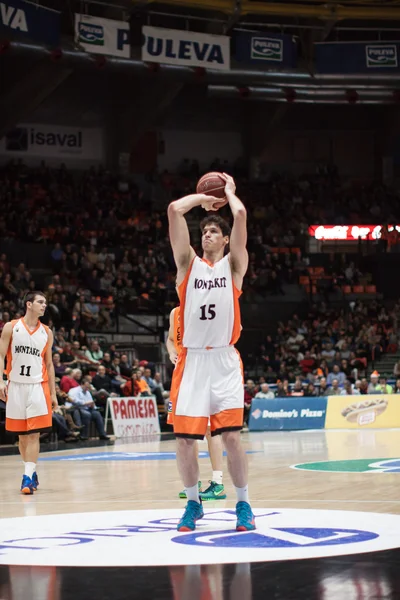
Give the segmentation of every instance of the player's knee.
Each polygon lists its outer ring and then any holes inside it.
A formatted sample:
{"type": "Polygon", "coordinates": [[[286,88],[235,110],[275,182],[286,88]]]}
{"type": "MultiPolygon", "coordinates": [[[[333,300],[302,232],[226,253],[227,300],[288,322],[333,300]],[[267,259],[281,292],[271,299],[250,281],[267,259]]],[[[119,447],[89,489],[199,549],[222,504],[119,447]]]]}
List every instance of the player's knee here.
{"type": "Polygon", "coordinates": [[[233,449],[239,446],[240,446],[241,442],[240,437],[240,432],[238,431],[228,431],[222,433],[223,441],[227,450],[233,449]]]}
{"type": "Polygon", "coordinates": [[[196,440],[191,438],[186,438],[178,437],[177,439],[176,437],[177,446],[178,448],[187,450],[193,448],[196,442],[196,440]]]}

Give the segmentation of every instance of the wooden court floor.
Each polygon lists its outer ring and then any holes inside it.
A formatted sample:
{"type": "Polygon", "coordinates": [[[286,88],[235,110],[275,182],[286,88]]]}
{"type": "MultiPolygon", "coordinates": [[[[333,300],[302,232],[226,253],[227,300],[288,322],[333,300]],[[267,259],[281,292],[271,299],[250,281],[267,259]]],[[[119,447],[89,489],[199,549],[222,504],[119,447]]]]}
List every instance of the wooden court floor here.
{"type": "MultiPolygon", "coordinates": [[[[297,470],[290,467],[296,464],[323,461],[371,460],[400,458],[400,430],[329,430],[331,431],[242,433],[242,440],[249,458],[249,488],[253,507],[307,508],[400,514],[400,473],[380,472],[326,472],[297,470]]],[[[184,502],[177,497],[181,487],[173,454],[175,450],[175,440],[162,441],[158,439],[140,442],[117,440],[115,445],[96,448],[80,448],[42,454],[42,459],[68,457],[74,460],[42,460],[38,467],[41,488],[32,496],[21,496],[19,492],[22,470],[20,456],[0,456],[0,475],[1,481],[0,518],[83,512],[171,508],[184,507],[184,502]],[[112,453],[124,456],[130,460],[112,460],[112,453]],[[100,453],[107,460],[95,460],[100,453]],[[163,453],[154,461],[154,453],[163,453]],[[135,460],[131,460],[132,453],[136,453],[135,460]]],[[[207,504],[220,508],[235,507],[235,495],[226,470],[224,474],[228,499],[207,504]]],[[[204,486],[212,475],[208,457],[202,457],[200,461],[201,477],[204,486]]],[[[200,446],[200,453],[206,453],[207,447],[204,441],[200,446]]]]}

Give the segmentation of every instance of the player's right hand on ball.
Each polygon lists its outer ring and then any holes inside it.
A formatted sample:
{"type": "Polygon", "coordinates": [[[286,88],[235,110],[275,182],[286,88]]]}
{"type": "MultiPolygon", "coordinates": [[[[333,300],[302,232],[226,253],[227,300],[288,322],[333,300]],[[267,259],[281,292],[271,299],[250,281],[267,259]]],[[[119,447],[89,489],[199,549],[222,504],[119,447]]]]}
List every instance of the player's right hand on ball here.
{"type": "Polygon", "coordinates": [[[222,199],[215,197],[204,194],[198,194],[201,198],[201,205],[204,210],[209,211],[214,211],[218,210],[218,209],[214,207],[214,203],[222,201],[220,200],[222,199]]]}
{"type": "Polygon", "coordinates": [[[0,380],[0,399],[4,401],[4,402],[6,401],[7,389],[7,385],[5,381],[4,380],[0,380]]]}

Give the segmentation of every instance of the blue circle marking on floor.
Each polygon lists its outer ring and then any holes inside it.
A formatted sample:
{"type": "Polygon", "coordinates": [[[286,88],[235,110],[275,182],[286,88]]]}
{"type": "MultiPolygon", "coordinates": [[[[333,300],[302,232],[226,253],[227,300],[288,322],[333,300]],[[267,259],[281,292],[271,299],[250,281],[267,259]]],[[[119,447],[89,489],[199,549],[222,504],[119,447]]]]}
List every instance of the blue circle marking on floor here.
{"type": "MultiPolygon", "coordinates": [[[[48,456],[41,456],[38,461],[141,461],[164,460],[176,460],[176,452],[116,452],[107,452],[87,453],[68,455],[52,454],[48,456]]],[[[202,450],[199,454],[199,458],[209,458],[209,453],[202,450]]],[[[255,451],[248,451],[247,454],[258,453],[255,451]]]]}

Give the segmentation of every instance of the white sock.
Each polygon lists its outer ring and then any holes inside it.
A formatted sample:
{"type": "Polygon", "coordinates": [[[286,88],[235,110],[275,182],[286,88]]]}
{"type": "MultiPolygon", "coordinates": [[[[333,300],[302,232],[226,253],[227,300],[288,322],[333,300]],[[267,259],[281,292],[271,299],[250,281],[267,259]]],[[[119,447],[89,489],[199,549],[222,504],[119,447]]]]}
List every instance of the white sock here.
{"type": "Polygon", "coordinates": [[[212,477],[212,481],[218,484],[222,485],[223,479],[223,471],[213,471],[212,477]]]}
{"type": "Polygon", "coordinates": [[[243,501],[249,503],[249,497],[248,490],[248,486],[246,485],[245,487],[241,488],[235,487],[236,492],[237,496],[237,500],[238,502],[243,501]]]}
{"type": "Polygon", "coordinates": [[[33,474],[36,469],[36,463],[30,462],[25,462],[24,465],[25,465],[25,469],[24,474],[31,478],[32,478],[33,474]]]}
{"type": "Polygon", "coordinates": [[[198,484],[196,482],[196,485],[191,487],[187,487],[186,490],[187,499],[190,500],[200,503],[198,484]]]}

